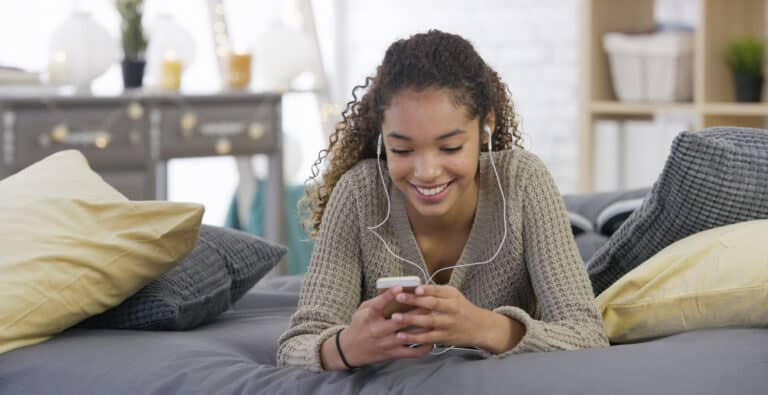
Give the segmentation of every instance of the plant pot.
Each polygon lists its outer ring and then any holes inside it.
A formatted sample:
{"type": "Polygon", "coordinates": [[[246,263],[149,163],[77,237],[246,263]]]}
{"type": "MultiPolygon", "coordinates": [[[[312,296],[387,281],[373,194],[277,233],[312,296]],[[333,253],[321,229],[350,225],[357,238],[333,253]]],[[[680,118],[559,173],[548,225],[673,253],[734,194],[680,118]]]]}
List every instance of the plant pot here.
{"type": "Polygon", "coordinates": [[[146,62],[144,59],[125,59],[121,62],[124,88],[138,88],[142,86],[146,62]]]}
{"type": "Polygon", "coordinates": [[[762,76],[751,74],[746,74],[733,72],[732,74],[734,83],[736,100],[738,102],[759,102],[761,101],[764,78],[762,76]]]}

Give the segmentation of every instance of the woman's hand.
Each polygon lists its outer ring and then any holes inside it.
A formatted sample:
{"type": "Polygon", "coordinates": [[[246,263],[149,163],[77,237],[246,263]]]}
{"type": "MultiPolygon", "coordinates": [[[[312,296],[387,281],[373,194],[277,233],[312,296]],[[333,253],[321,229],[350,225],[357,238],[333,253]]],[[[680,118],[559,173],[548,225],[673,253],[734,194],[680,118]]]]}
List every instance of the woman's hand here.
{"type": "Polygon", "coordinates": [[[518,343],[525,333],[525,327],[520,323],[507,317],[479,307],[467,300],[461,292],[454,287],[435,285],[424,285],[417,287],[415,294],[398,293],[395,297],[398,302],[411,305],[423,310],[432,311],[431,315],[406,313],[393,315],[392,320],[402,324],[432,329],[423,333],[401,332],[396,335],[401,341],[408,343],[439,344],[479,347],[493,353],[500,353],[508,350],[518,343]]]}
{"type": "MultiPolygon", "coordinates": [[[[407,347],[411,342],[397,336],[397,332],[410,325],[406,322],[383,318],[383,311],[387,304],[395,299],[397,295],[403,294],[403,287],[394,287],[379,295],[362,303],[352,317],[350,325],[340,333],[340,346],[349,364],[358,367],[387,360],[403,358],[414,358],[422,356],[431,351],[433,347],[431,343],[426,343],[416,347],[407,347]]],[[[321,349],[322,363],[325,370],[335,370],[346,369],[338,354],[335,343],[335,337],[331,337],[324,342],[321,349]]],[[[430,312],[424,309],[415,309],[409,312],[411,317],[429,316],[430,312]]]]}

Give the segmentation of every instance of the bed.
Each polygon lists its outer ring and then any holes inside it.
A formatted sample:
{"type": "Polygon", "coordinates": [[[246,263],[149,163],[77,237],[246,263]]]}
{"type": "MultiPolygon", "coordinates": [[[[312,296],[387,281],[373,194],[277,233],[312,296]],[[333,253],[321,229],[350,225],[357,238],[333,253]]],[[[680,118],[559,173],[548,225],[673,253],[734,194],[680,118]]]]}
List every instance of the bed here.
{"type": "Polygon", "coordinates": [[[354,372],[314,373],[297,368],[276,368],[275,363],[277,341],[297,303],[302,276],[281,276],[265,279],[230,310],[213,322],[190,331],[171,332],[115,330],[71,329],[49,341],[0,355],[0,394],[283,394],[319,393],[324,394],[376,394],[387,393],[410,394],[448,393],[496,394],[501,393],[532,394],[564,393],[583,394],[765,394],[768,387],[768,328],[740,328],[694,331],[635,344],[617,345],[603,349],[516,355],[503,359],[482,359],[470,351],[454,351],[417,360],[402,360],[373,365],[354,372]]]}
{"type": "MultiPolygon", "coordinates": [[[[472,351],[452,351],[419,359],[392,361],[368,366],[354,372],[312,372],[298,368],[276,368],[277,339],[285,329],[297,305],[302,275],[265,277],[231,308],[210,323],[185,331],[148,331],[71,328],[48,341],[0,354],[0,394],[304,394],[430,394],[434,393],[487,394],[509,393],[522,394],[768,394],[768,327],[735,327],[690,331],[635,343],[575,351],[513,355],[503,359],[484,359],[472,351]]],[[[746,136],[751,156],[731,152],[744,146],[725,141],[722,129],[685,135],[674,146],[697,154],[679,162],[716,170],[719,180],[729,180],[723,195],[748,208],[738,211],[764,219],[768,214],[765,146],[754,141],[768,142],[763,131],[731,130],[724,136],[746,136]],[[711,158],[737,159],[746,158],[753,164],[723,165],[711,158]],[[687,149],[684,143],[690,140],[707,149],[687,149]],[[711,151],[715,142],[719,150],[707,157],[697,153],[711,151]]],[[[651,238],[667,237],[672,233],[662,232],[635,240],[621,221],[633,226],[666,216],[647,214],[673,206],[661,204],[642,211],[646,202],[653,202],[646,189],[588,196],[565,196],[565,201],[580,253],[585,260],[614,251],[603,246],[619,241],[631,247],[651,238]],[[626,207],[633,207],[644,216],[627,217],[626,207]]],[[[671,160],[664,172],[687,177],[681,181],[661,176],[674,185],[693,188],[691,180],[708,180],[704,177],[692,177],[692,170],[680,171],[671,160]]],[[[700,200],[699,205],[718,205],[728,198],[700,200]]],[[[705,193],[687,191],[682,197],[709,196],[705,193]]],[[[728,217],[718,224],[748,220],[728,217]]],[[[674,207],[681,216],[688,209],[674,207]]],[[[709,209],[707,219],[719,210],[709,209]]],[[[735,212],[731,203],[726,213],[735,212]]]]}

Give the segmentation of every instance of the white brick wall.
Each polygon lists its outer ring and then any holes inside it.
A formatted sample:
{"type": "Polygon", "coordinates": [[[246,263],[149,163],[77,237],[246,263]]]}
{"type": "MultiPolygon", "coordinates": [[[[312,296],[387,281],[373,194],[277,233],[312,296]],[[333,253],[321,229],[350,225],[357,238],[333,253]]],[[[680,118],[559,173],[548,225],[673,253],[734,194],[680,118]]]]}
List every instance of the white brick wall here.
{"type": "MultiPolygon", "coordinates": [[[[469,2],[464,0],[390,0],[385,2],[373,0],[348,0],[341,3],[346,6],[347,22],[342,30],[346,76],[341,84],[344,101],[351,98],[351,89],[373,71],[383,57],[385,49],[394,40],[433,28],[459,34],[470,40],[489,64],[497,70],[509,86],[521,121],[525,147],[540,156],[548,166],[563,193],[576,191],[577,184],[579,61],[578,44],[581,0],[486,0],[469,2]]],[[[694,0],[657,0],[656,14],[659,20],[693,22],[695,18],[694,0]]]]}

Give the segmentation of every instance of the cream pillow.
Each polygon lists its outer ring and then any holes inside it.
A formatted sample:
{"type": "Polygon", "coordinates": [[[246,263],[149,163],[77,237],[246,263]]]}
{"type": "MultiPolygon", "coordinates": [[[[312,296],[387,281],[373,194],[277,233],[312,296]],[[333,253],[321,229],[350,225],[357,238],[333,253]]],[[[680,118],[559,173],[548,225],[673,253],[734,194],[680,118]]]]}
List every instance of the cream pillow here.
{"type": "Polygon", "coordinates": [[[697,329],[737,326],[768,326],[768,220],[756,220],[715,228],[689,236],[669,246],[628,273],[598,296],[597,303],[603,317],[606,331],[612,342],[630,342],[697,329]]]}
{"type": "Polygon", "coordinates": [[[197,204],[154,201],[132,202],[106,183],[90,169],[85,158],[77,151],[70,150],[54,154],[12,176],[0,181],[0,312],[0,353],[41,342],[86,318],[115,306],[147,284],[170,269],[193,248],[196,242],[204,208],[197,204]]]}

